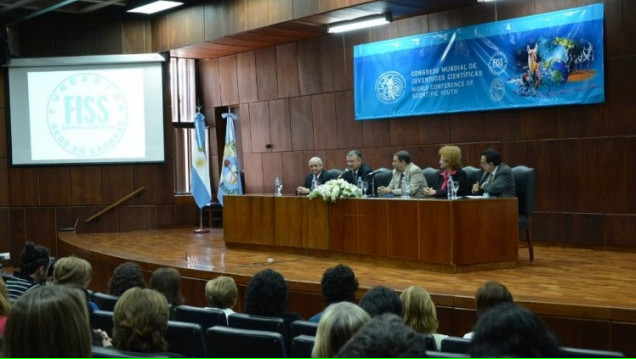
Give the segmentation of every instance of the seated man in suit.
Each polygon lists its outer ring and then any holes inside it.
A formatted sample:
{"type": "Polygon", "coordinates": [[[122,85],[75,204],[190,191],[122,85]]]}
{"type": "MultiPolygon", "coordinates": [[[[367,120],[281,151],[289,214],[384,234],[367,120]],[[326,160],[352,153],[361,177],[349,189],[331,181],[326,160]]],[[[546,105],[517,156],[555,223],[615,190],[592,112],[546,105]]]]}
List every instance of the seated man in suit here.
{"type": "Polygon", "coordinates": [[[516,197],[516,192],[514,180],[510,166],[502,162],[500,153],[492,148],[488,148],[482,152],[481,159],[481,164],[483,171],[481,179],[472,186],[472,193],[476,195],[482,195],[490,197],[516,197]]]}
{"type": "Polygon", "coordinates": [[[362,154],[357,150],[352,150],[347,153],[346,159],[348,172],[347,170],[342,176],[342,180],[343,179],[352,184],[357,185],[357,179],[360,178],[364,181],[369,173],[372,172],[372,168],[368,165],[362,163],[362,154]]]}
{"type": "Polygon", "coordinates": [[[424,189],[428,187],[427,182],[420,168],[412,162],[409,153],[403,150],[398,152],[394,155],[392,164],[394,169],[393,172],[393,176],[388,186],[381,186],[377,189],[379,195],[387,195],[392,194],[397,196],[401,195],[401,185],[402,177],[404,176],[408,184],[408,188],[409,196],[414,197],[425,197],[424,189]]]}
{"type": "Polygon", "coordinates": [[[322,160],[318,157],[312,157],[309,161],[310,172],[307,176],[302,186],[299,186],[296,191],[296,195],[306,195],[310,192],[312,187],[312,183],[315,178],[316,182],[316,185],[321,185],[332,179],[328,172],[323,168],[323,164],[322,160]]]}

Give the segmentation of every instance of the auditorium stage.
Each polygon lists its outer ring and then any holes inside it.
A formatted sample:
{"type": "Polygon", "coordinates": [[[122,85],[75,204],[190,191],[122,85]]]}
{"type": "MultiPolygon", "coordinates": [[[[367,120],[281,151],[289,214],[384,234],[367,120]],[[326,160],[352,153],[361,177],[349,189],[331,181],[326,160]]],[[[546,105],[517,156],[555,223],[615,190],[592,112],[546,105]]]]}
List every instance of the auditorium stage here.
{"type": "MultiPolygon", "coordinates": [[[[74,254],[90,261],[93,266],[92,291],[106,291],[108,278],[114,267],[125,260],[138,262],[148,277],[153,270],[162,266],[178,267],[184,279],[184,293],[187,304],[204,305],[204,282],[222,273],[234,277],[242,294],[251,276],[263,269],[270,268],[283,274],[290,286],[290,309],[307,317],[321,310],[320,280],[324,269],[343,262],[352,267],[360,282],[359,298],[367,288],[377,285],[384,285],[400,291],[411,285],[423,286],[430,292],[437,306],[440,319],[440,333],[460,335],[469,330],[474,320],[474,292],[485,280],[496,280],[505,284],[513,294],[515,301],[522,303],[544,318],[566,345],[590,348],[620,350],[631,356],[636,355],[636,348],[632,339],[636,334],[636,253],[546,246],[535,246],[535,262],[528,262],[528,248],[519,248],[519,260],[516,268],[450,274],[403,268],[387,263],[373,263],[335,257],[323,258],[284,253],[225,249],[222,229],[211,229],[209,233],[195,234],[192,227],[121,233],[85,233],[58,232],[57,251],[59,257],[74,254]]],[[[236,309],[241,310],[242,300],[236,309]]]]}

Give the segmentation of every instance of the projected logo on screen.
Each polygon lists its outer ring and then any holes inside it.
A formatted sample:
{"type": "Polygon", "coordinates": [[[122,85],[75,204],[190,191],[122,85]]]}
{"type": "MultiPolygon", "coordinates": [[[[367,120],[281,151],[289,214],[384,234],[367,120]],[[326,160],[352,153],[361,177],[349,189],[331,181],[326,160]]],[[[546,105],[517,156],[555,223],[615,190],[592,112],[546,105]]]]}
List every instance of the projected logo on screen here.
{"type": "Polygon", "coordinates": [[[376,81],[375,88],[377,97],[384,103],[394,103],[405,93],[406,82],[403,76],[399,72],[393,71],[388,71],[380,75],[376,81]]]}
{"type": "Polygon", "coordinates": [[[92,73],[81,73],[66,78],[58,84],[49,98],[47,106],[47,121],[50,134],[59,146],[72,154],[82,156],[97,156],[107,152],[111,149],[122,139],[128,124],[128,114],[126,102],[124,96],[117,86],[108,79],[100,75],[92,73]]]}

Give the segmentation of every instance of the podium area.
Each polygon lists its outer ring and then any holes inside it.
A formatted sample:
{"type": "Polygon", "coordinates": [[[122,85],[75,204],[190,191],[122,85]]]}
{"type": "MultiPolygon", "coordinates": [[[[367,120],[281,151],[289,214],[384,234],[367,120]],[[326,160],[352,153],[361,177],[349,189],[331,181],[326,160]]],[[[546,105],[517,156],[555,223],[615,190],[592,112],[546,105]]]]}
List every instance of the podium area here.
{"type": "Polygon", "coordinates": [[[518,245],[517,198],[494,198],[450,200],[433,199],[367,198],[342,200],[329,204],[320,199],[310,199],[304,196],[242,195],[244,196],[224,196],[224,240],[228,248],[285,251],[292,253],[303,253],[321,256],[335,256],[377,262],[391,262],[415,268],[453,273],[498,268],[515,268],[518,256],[518,245]]]}

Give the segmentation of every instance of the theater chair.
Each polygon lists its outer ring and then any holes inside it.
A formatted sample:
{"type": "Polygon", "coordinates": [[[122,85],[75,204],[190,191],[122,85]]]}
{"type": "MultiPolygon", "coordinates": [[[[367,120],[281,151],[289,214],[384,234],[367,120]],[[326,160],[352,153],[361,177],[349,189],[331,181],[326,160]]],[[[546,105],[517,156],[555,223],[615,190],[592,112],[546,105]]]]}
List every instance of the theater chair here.
{"type": "Polygon", "coordinates": [[[534,252],[531,237],[531,217],[533,210],[535,186],[535,169],[522,165],[512,167],[512,173],[514,178],[517,198],[518,200],[518,222],[520,231],[525,231],[530,261],[534,261],[534,252]]]}
{"type": "Polygon", "coordinates": [[[91,311],[90,318],[91,329],[100,329],[104,331],[112,338],[112,330],[114,325],[113,320],[113,312],[100,310],[91,311]]]}
{"type": "Polygon", "coordinates": [[[430,187],[434,186],[439,176],[439,170],[435,168],[431,167],[426,167],[426,168],[422,170],[422,172],[427,182],[427,186],[430,187]]]}
{"type": "Polygon", "coordinates": [[[106,293],[97,292],[93,292],[91,296],[93,301],[98,306],[100,310],[109,311],[113,311],[116,303],[119,298],[118,296],[114,296],[106,293]]]}
{"type": "Polygon", "coordinates": [[[239,357],[243,358],[250,357],[274,357],[281,358],[286,357],[286,353],[285,344],[283,336],[279,333],[267,331],[244,329],[219,326],[215,326],[206,330],[208,353],[210,357],[222,358],[223,357],[239,357]]]}
{"type": "Polygon", "coordinates": [[[315,342],[315,336],[303,335],[294,336],[291,343],[290,357],[295,358],[312,358],[312,352],[315,342]]]}
{"type": "Polygon", "coordinates": [[[579,348],[565,347],[561,347],[560,350],[563,357],[572,358],[622,358],[626,356],[623,353],[614,351],[598,350],[587,349],[579,348]]]}
{"type": "Polygon", "coordinates": [[[178,321],[194,323],[199,324],[203,330],[216,325],[227,326],[227,319],[225,314],[221,309],[215,308],[207,308],[185,305],[180,305],[175,308],[175,320],[178,321]]]}
{"type": "MultiPolygon", "coordinates": [[[[481,178],[482,170],[478,168],[471,166],[466,166],[462,168],[467,175],[467,180],[470,185],[472,190],[472,185],[478,182],[481,178]]],[[[470,189],[469,192],[470,194],[470,189]]]]}
{"type": "Polygon", "coordinates": [[[317,331],[318,323],[302,320],[297,320],[290,323],[289,334],[289,338],[294,338],[297,336],[302,335],[315,336],[317,331]]]}
{"type": "Polygon", "coordinates": [[[445,338],[441,341],[441,345],[440,352],[467,354],[468,352],[471,341],[470,339],[466,339],[461,337],[456,337],[450,336],[445,338]]]}
{"type": "Polygon", "coordinates": [[[168,352],[178,353],[187,357],[195,357],[202,358],[208,356],[205,336],[204,332],[199,324],[175,321],[168,321],[168,329],[165,338],[169,345],[168,348],[168,352]]]}

